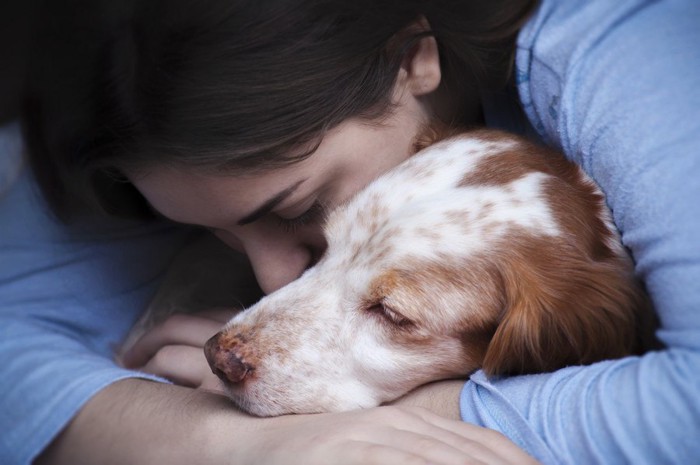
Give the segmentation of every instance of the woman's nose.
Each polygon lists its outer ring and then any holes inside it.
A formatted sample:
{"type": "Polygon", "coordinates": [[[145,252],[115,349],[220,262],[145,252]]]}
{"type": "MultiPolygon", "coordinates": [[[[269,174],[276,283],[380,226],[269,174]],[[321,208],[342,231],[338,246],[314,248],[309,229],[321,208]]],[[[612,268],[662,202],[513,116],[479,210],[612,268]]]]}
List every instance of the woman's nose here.
{"type": "Polygon", "coordinates": [[[251,237],[244,241],[244,249],[250,261],[260,288],[267,294],[271,293],[298,278],[307,269],[314,265],[325,250],[325,239],[316,237],[288,235],[279,235],[265,236],[261,235],[256,237],[251,237]]]}

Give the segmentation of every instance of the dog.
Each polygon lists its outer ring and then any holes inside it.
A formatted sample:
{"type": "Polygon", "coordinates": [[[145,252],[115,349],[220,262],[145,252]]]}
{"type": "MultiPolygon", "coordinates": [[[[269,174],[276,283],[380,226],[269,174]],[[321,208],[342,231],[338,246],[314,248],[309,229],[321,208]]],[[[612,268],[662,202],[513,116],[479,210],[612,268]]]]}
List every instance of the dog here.
{"type": "Polygon", "coordinates": [[[419,386],[438,379],[465,378],[480,367],[491,377],[554,371],[559,368],[642,353],[653,338],[653,311],[614,226],[601,191],[582,170],[555,151],[504,132],[484,129],[449,135],[433,134],[417,145],[417,153],[328,214],[323,230],[329,247],[319,261],[302,276],[232,318],[223,329],[206,343],[205,355],[214,373],[220,377],[230,398],[243,410],[258,416],[342,411],[376,406],[396,399],[419,386]]]}

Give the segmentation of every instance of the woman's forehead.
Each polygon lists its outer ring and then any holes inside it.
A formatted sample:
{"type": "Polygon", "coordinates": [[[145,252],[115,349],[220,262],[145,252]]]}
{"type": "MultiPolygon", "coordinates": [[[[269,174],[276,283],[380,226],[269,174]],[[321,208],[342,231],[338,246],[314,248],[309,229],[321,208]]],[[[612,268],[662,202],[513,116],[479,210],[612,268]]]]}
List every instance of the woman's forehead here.
{"type": "Polygon", "coordinates": [[[210,226],[219,222],[224,218],[228,218],[233,222],[235,218],[244,216],[291,186],[296,186],[295,192],[305,187],[306,181],[320,175],[320,169],[316,157],[311,156],[300,162],[262,172],[239,175],[228,173],[205,173],[183,166],[156,166],[130,179],[154,209],[166,217],[177,222],[210,226]]]}

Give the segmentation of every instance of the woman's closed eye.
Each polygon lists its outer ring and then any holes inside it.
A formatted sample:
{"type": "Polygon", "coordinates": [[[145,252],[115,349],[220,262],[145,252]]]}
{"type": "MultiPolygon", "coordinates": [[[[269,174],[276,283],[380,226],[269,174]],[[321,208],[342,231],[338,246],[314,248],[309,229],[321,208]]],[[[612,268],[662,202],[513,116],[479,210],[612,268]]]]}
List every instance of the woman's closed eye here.
{"type": "Polygon", "coordinates": [[[325,217],[326,210],[322,203],[317,199],[308,209],[299,215],[292,218],[286,218],[279,216],[277,220],[279,227],[283,229],[287,233],[291,233],[295,232],[302,227],[314,223],[320,223],[325,217]]]}

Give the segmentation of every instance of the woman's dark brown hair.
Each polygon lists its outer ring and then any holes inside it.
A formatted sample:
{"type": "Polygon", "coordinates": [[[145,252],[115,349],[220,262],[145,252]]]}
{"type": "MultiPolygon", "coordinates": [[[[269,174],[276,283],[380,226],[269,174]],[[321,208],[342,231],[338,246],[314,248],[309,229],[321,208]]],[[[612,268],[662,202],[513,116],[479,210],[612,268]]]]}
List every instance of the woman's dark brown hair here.
{"type": "Polygon", "coordinates": [[[75,1],[84,12],[62,22],[53,18],[37,36],[37,54],[31,69],[23,121],[32,163],[44,193],[59,216],[66,216],[74,198],[93,197],[108,212],[131,215],[144,212],[140,198],[120,173],[165,163],[188,166],[202,170],[259,170],[290,163],[308,153],[328,129],[353,116],[375,121],[391,110],[390,93],[403,58],[417,39],[428,33],[437,39],[444,76],[439,91],[457,99],[507,85],[516,35],[535,6],[536,0],[142,0],[132,3],[75,1]],[[424,16],[431,29],[412,34],[410,26],[424,16]]]}

